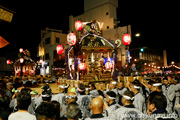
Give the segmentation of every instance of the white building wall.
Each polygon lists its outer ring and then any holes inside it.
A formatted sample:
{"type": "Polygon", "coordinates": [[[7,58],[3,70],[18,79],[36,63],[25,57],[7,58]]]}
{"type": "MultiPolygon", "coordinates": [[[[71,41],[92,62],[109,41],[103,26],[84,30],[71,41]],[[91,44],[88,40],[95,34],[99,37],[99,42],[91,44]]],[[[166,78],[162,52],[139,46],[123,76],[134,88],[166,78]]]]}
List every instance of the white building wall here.
{"type": "Polygon", "coordinates": [[[45,32],[47,31],[45,30],[40,31],[43,33],[45,33],[45,34],[41,39],[40,45],[44,47],[44,54],[43,56],[39,56],[45,59],[43,60],[47,63],[49,63],[49,67],[46,68],[46,70],[42,69],[41,73],[45,73],[46,71],[46,74],[44,75],[49,74],[51,75],[52,73],[52,69],[51,69],[54,62],[54,50],[56,50],[56,46],[62,43],[66,44],[67,40],[67,34],[62,33],[58,32],[51,30],[53,31],[49,31],[45,32]],[[45,42],[46,38],[50,38],[50,42],[49,44],[45,44],[45,42]],[[46,60],[45,55],[47,52],[49,55],[49,59],[46,60]],[[60,42],[58,43],[56,43],[56,38],[60,38],[60,42]]]}

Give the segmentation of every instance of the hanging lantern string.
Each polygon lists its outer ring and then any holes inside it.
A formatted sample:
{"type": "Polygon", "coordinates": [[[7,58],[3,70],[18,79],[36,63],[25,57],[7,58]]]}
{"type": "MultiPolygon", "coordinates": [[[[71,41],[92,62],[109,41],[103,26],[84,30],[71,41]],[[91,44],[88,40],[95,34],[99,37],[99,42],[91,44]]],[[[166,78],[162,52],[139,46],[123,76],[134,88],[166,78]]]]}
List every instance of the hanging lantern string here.
{"type": "MultiPolygon", "coordinates": [[[[180,67],[179,67],[175,65],[171,65],[167,66],[162,66],[162,68],[169,68],[174,67],[178,69],[180,69],[180,67]]],[[[151,65],[153,66],[148,65],[150,67],[157,67],[155,66],[151,65]]],[[[160,66],[159,66],[156,68],[160,68],[160,66]]],[[[144,64],[146,65],[148,64],[144,64]]]]}

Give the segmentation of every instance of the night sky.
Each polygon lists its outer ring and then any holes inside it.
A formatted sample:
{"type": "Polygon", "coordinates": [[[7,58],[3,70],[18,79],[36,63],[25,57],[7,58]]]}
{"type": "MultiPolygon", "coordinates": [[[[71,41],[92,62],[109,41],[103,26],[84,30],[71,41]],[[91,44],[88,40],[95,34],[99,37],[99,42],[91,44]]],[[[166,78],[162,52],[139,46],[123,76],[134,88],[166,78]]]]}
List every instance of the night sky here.
{"type": "MultiPolygon", "coordinates": [[[[1,5],[16,12],[11,23],[0,22],[0,35],[7,40],[10,44],[5,47],[0,49],[0,56],[7,56],[12,59],[13,59],[15,55],[16,58],[20,48],[29,49],[31,53],[32,59],[38,60],[37,55],[37,47],[40,41],[40,30],[45,29],[45,27],[56,29],[61,29],[68,32],[69,25],[69,15],[78,16],[76,15],[82,14],[84,9],[83,4],[83,0],[73,1],[75,0],[63,1],[63,2],[58,0],[44,1],[40,0],[36,1],[12,0],[0,0],[0,5],[1,5]]],[[[119,0],[119,8],[117,9],[118,19],[120,22],[119,26],[132,25],[132,34],[140,33],[142,37],[136,38],[132,35],[132,42],[130,48],[142,47],[145,46],[162,50],[165,49],[167,50],[168,62],[174,61],[176,62],[180,62],[180,57],[179,40],[179,24],[178,3],[170,2],[168,1],[158,2],[154,0],[148,1],[135,1],[119,0]]]]}

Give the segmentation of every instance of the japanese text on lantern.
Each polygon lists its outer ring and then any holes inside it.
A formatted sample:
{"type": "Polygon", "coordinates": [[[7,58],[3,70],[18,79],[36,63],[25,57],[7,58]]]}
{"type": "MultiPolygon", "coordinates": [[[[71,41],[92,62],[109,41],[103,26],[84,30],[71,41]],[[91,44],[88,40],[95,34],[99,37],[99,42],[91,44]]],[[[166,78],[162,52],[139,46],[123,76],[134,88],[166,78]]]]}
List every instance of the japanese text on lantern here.
{"type": "Polygon", "coordinates": [[[131,41],[131,39],[130,34],[124,34],[122,38],[124,46],[125,45],[130,45],[131,41]]]}
{"type": "Polygon", "coordinates": [[[85,70],[86,66],[86,64],[84,63],[80,63],[78,66],[79,69],[81,70],[85,70]]]}
{"type": "Polygon", "coordinates": [[[78,20],[75,22],[75,27],[77,31],[81,31],[83,27],[82,22],[78,20]]]}
{"type": "Polygon", "coordinates": [[[58,45],[56,49],[57,50],[57,54],[62,54],[63,52],[63,46],[62,45],[58,45]]]}
{"type": "Polygon", "coordinates": [[[107,62],[105,65],[106,70],[107,69],[111,69],[112,67],[112,63],[111,62],[107,62]]]}
{"type": "Polygon", "coordinates": [[[75,33],[69,33],[67,36],[67,41],[70,46],[77,44],[76,43],[76,37],[75,33]]]}

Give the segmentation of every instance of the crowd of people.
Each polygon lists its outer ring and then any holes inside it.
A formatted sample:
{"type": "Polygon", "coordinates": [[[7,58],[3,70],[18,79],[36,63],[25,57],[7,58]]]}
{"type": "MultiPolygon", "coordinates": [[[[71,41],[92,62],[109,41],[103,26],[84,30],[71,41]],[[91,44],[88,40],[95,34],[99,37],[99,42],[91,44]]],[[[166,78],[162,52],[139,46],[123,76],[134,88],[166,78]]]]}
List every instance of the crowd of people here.
{"type": "MultiPolygon", "coordinates": [[[[49,84],[42,80],[37,81],[37,85],[39,81],[45,84],[42,87],[42,93],[38,93],[32,90],[28,87],[29,83],[24,82],[19,79],[15,81],[10,78],[2,81],[0,81],[0,120],[164,120],[176,120],[180,119],[180,82],[178,76],[174,77],[168,75],[166,76],[156,76],[156,78],[148,77],[146,79],[142,80],[135,79],[133,82],[129,82],[128,80],[122,81],[96,82],[89,82],[88,84],[81,82],[73,87],[69,86],[65,83],[60,84],[58,87],[59,93],[52,93],[52,89],[49,84]]],[[[55,82],[58,80],[56,78],[52,78],[49,82],[50,84],[53,80],[55,82]]]]}

